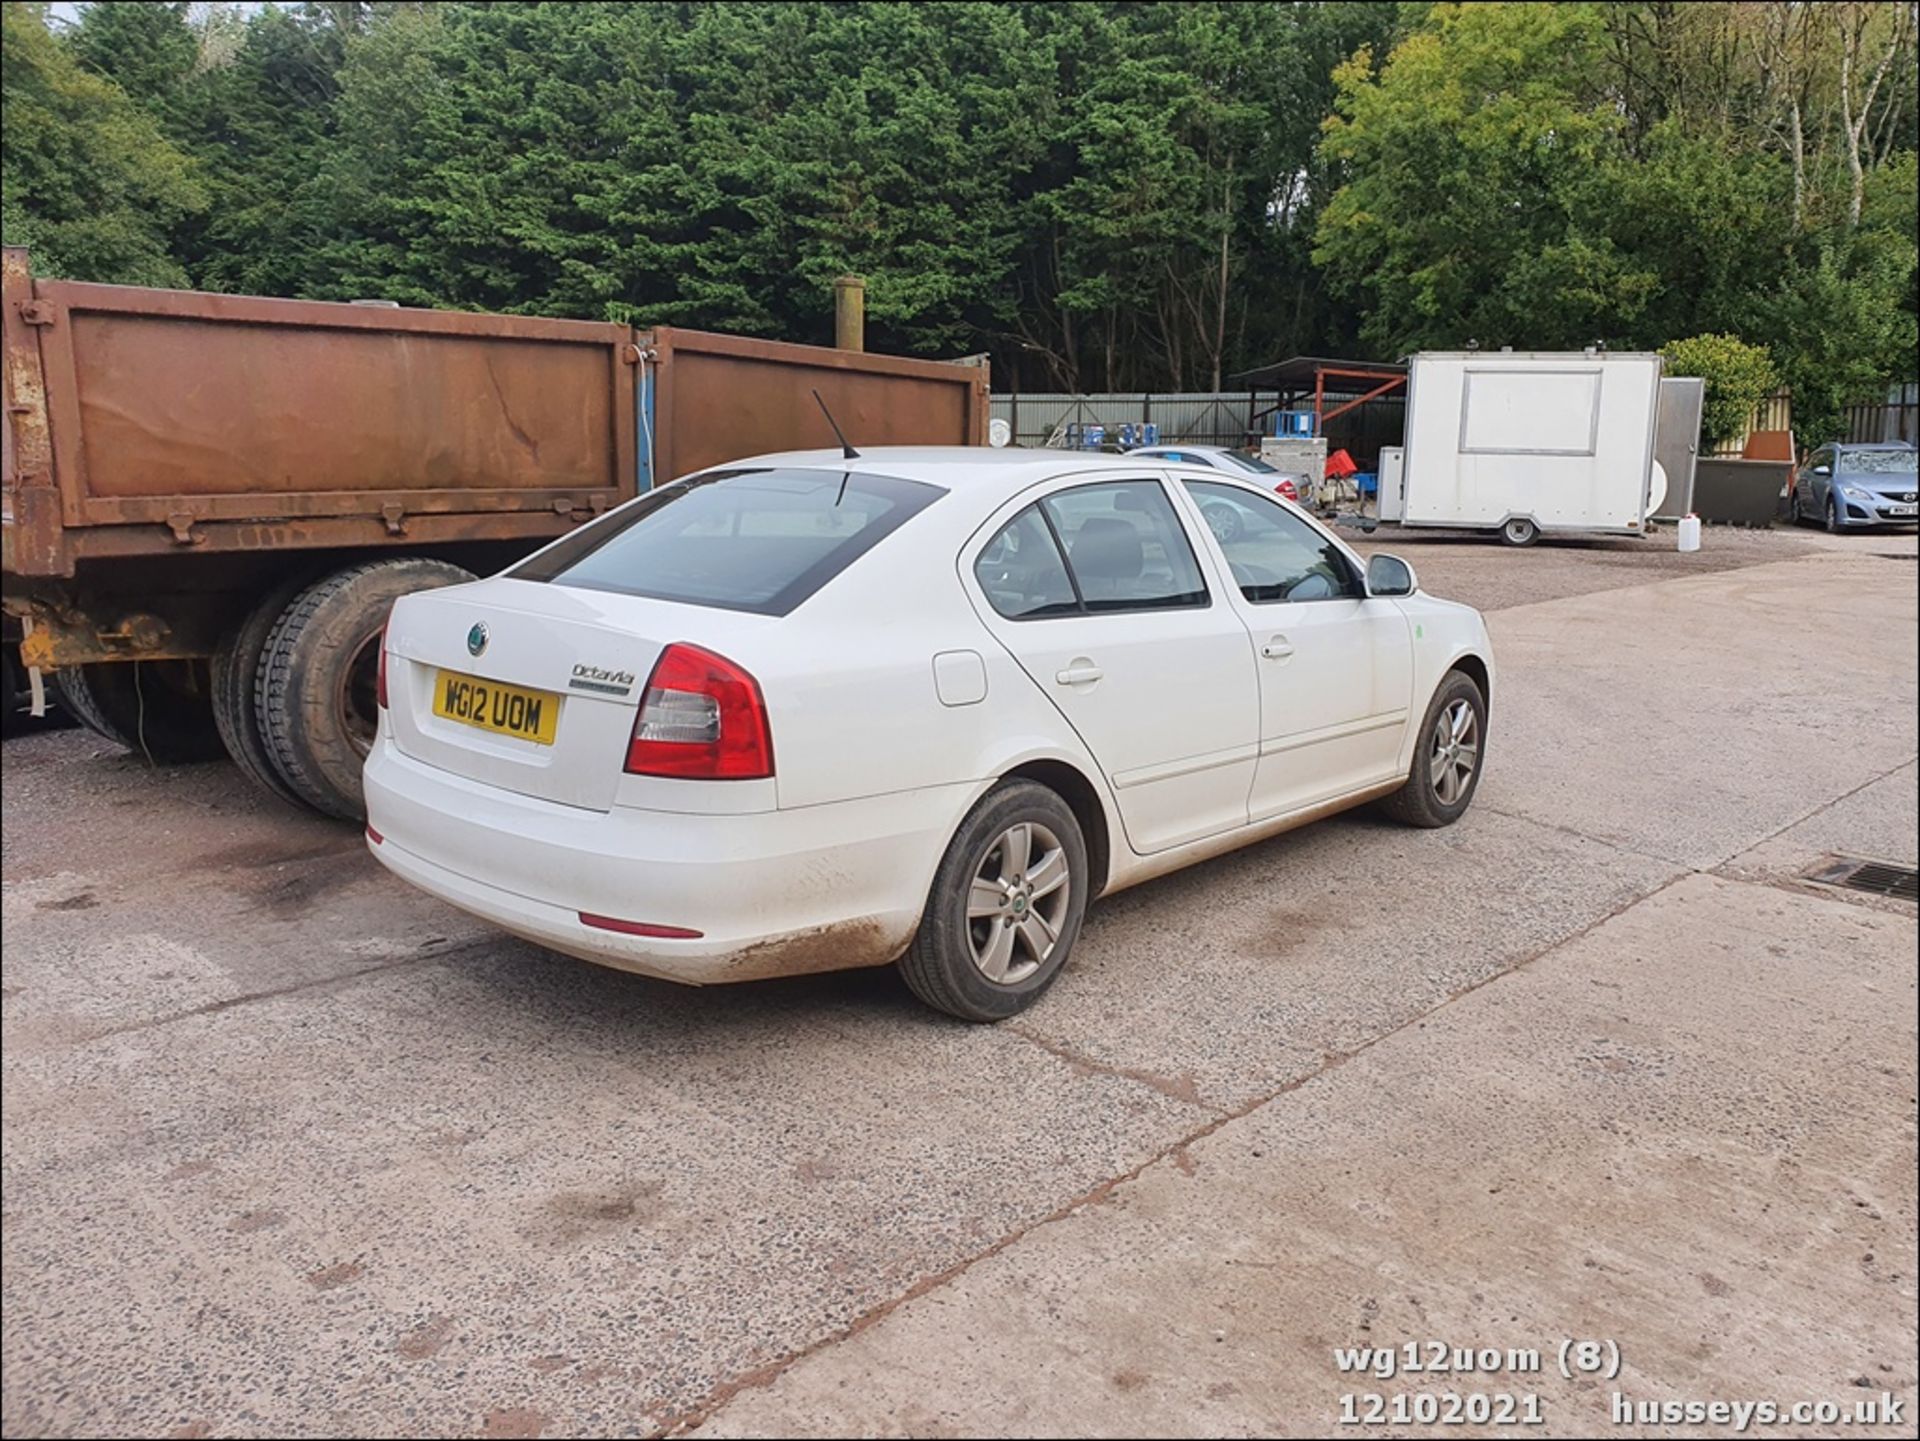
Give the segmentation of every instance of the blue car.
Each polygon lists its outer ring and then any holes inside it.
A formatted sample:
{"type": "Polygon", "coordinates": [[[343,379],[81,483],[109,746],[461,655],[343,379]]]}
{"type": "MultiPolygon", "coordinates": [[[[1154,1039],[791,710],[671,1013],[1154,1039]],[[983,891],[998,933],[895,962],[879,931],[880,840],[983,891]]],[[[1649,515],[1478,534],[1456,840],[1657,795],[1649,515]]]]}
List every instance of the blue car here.
{"type": "Polygon", "coordinates": [[[1912,443],[1856,444],[1830,444],[1814,451],[1795,474],[1789,499],[1789,516],[1797,525],[1817,520],[1831,532],[1891,525],[1913,526],[1920,518],[1920,453],[1912,443]]]}

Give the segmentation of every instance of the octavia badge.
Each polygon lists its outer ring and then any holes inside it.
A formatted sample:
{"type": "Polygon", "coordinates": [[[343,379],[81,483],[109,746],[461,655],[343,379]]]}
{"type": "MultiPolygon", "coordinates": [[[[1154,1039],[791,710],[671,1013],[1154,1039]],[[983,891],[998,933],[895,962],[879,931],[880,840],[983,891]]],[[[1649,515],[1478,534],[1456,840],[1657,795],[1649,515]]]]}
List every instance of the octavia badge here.
{"type": "Polygon", "coordinates": [[[489,630],[484,622],[476,622],[470,629],[467,636],[467,648],[472,656],[478,657],[485,651],[489,640],[489,630]]]}

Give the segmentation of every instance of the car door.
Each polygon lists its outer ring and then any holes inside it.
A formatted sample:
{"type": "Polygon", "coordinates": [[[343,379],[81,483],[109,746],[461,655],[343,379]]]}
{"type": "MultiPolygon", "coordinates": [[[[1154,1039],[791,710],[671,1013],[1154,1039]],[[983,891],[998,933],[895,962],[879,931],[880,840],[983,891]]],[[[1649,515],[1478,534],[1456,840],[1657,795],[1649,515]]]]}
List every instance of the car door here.
{"type": "Polygon", "coordinates": [[[1237,483],[1186,477],[1181,482],[1204,527],[1217,567],[1231,577],[1230,603],[1249,630],[1257,656],[1260,696],[1260,753],[1249,793],[1249,819],[1254,822],[1318,804],[1395,777],[1411,710],[1413,669],[1411,625],[1396,601],[1368,597],[1363,573],[1334,538],[1287,505],[1237,483]]]}
{"type": "Polygon", "coordinates": [[[1143,855],[1242,826],[1258,749],[1258,686],[1247,631],[1229,604],[1210,587],[1176,505],[1159,476],[1132,472],[1056,482],[1009,505],[978,533],[960,560],[984,622],[1078,734],[1108,779],[1131,849],[1143,855]]]}

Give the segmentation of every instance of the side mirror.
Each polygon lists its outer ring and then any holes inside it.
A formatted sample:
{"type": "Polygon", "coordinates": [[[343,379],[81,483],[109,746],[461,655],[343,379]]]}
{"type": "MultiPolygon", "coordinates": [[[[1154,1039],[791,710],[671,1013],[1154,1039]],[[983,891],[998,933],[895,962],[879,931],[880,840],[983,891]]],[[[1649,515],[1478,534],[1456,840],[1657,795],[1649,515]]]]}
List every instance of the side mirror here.
{"type": "Polygon", "coordinates": [[[1831,475],[1831,467],[1823,464],[1814,467],[1813,474],[1821,476],[1827,476],[1831,475]]]}
{"type": "Polygon", "coordinates": [[[1417,577],[1412,566],[1401,558],[1387,554],[1375,554],[1368,562],[1366,581],[1369,596],[1379,598],[1406,596],[1415,593],[1418,588],[1417,577]]]}

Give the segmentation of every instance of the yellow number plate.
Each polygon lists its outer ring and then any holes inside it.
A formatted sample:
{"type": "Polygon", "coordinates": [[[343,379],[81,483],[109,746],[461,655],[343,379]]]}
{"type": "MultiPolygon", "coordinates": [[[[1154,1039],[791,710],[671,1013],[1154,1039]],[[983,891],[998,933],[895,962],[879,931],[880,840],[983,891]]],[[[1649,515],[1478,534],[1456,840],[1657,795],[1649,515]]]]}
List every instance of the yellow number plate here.
{"type": "Polygon", "coordinates": [[[474,727],[544,745],[553,745],[561,697],[549,692],[513,686],[443,670],[436,675],[433,708],[434,715],[474,727]]]}

